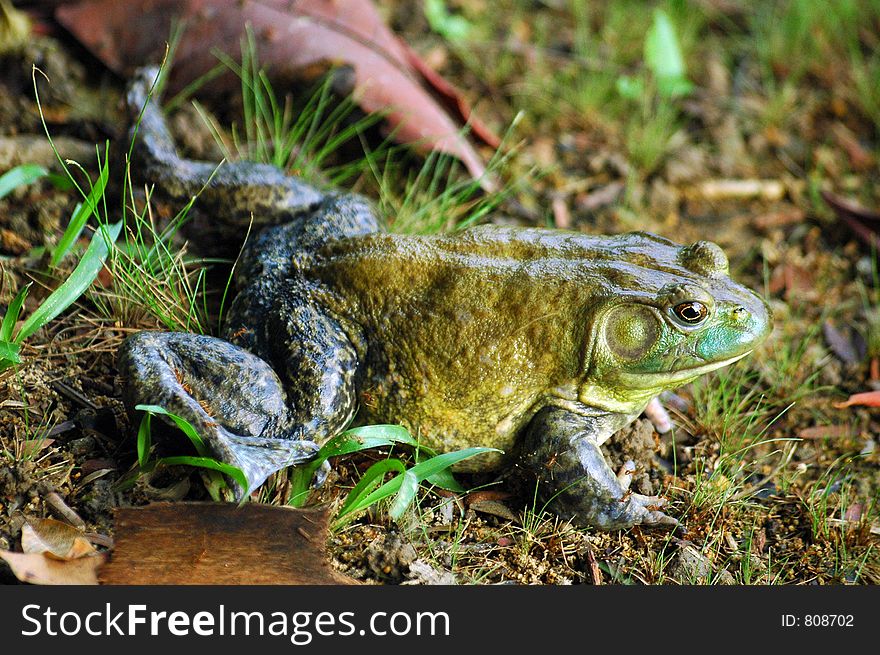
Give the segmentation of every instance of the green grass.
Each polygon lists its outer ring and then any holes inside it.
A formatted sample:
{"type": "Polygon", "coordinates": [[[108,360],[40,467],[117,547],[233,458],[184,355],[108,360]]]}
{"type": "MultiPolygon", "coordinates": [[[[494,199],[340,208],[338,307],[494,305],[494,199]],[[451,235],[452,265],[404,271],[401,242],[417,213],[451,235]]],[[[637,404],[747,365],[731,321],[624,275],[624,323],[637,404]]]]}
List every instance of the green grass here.
{"type": "Polygon", "coordinates": [[[694,382],[691,388],[695,407],[699,408],[696,426],[689,428],[693,433],[708,436],[704,452],[699,450],[694,462],[694,481],[690,499],[691,511],[708,516],[711,525],[717,521],[722,509],[729,510],[741,504],[748,505],[752,496],[786,469],[795,452],[797,440],[784,437],[771,437],[770,432],[792,406],[780,406],[777,399],[768,400],[769,391],[761,388],[756,372],[739,365],[717,371],[694,382]],[[761,473],[770,469],[770,474],[761,473]]]}
{"type": "MultiPolygon", "coordinates": [[[[259,59],[259,53],[253,33],[249,29],[241,44],[241,64],[220,51],[215,53],[222,64],[240,78],[243,114],[240,125],[232,124],[232,148],[228,146],[219,128],[197,102],[195,106],[214,135],[215,141],[227,159],[242,159],[272,164],[318,187],[331,187],[350,184],[367,170],[367,160],[362,157],[345,158],[339,154],[354,145],[358,147],[366,135],[385,118],[381,112],[363,115],[352,97],[337,97],[333,90],[335,71],[331,70],[298,99],[288,92],[282,96],[274,88],[259,59]]],[[[387,140],[379,146],[378,153],[392,148],[387,140]]]]}
{"type": "MultiPolygon", "coordinates": [[[[102,225],[94,232],[89,245],[76,266],[66,279],[42,301],[38,307],[16,328],[31,284],[23,287],[8,306],[0,325],[0,372],[21,363],[20,350],[23,342],[58,316],[78,300],[95,279],[103,267],[108,254],[121,229],[121,222],[111,225],[102,225]]],[[[44,168],[24,166],[11,170],[0,179],[0,190],[5,195],[14,188],[48,175],[44,168]]],[[[78,207],[52,258],[60,260],[83,228],[75,220],[80,211],[78,207]]],[[[99,180],[100,193],[84,195],[88,203],[104,192],[99,180]]],[[[106,171],[106,153],[103,171],[106,171]]],[[[72,182],[74,177],[67,172],[72,182]]]]}
{"type": "Polygon", "coordinates": [[[827,81],[838,90],[874,125],[880,124],[880,56],[878,50],[877,28],[880,24],[880,3],[875,0],[843,0],[831,3],[814,2],[810,0],[780,0],[756,3],[756,10],[749,13],[749,31],[753,41],[751,45],[761,68],[767,96],[771,99],[767,110],[771,115],[764,122],[780,125],[778,121],[786,116],[783,106],[792,104],[791,97],[796,87],[806,83],[809,75],[827,81]]]}
{"type": "Polygon", "coordinates": [[[219,461],[213,457],[208,446],[190,423],[181,417],[155,405],[138,405],[136,409],[143,412],[137,435],[137,443],[138,463],[141,474],[150,474],[159,466],[177,466],[181,465],[199,468],[203,470],[207,490],[215,501],[232,499],[232,493],[223,476],[228,476],[245,489],[249,486],[243,472],[236,467],[219,461]],[[186,455],[172,456],[153,459],[151,455],[152,443],[152,433],[151,422],[153,416],[162,416],[174,424],[190,441],[197,452],[197,456],[186,455]]]}
{"type": "Polygon", "coordinates": [[[390,517],[397,521],[414,501],[420,484],[426,482],[450,490],[461,492],[462,488],[451,475],[450,468],[461,461],[496,449],[481,447],[468,448],[439,455],[416,441],[407,430],[397,425],[368,425],[349,429],[324,443],[315,458],[309,462],[291,469],[291,487],[288,500],[289,505],[302,506],[308,497],[310,485],[315,474],[328,459],[375,448],[385,448],[404,445],[414,448],[416,463],[409,468],[399,459],[390,457],[374,463],[362,476],[343,502],[336,519],[336,526],[341,527],[359,513],[386,499],[393,499],[388,511],[390,517]],[[386,482],[383,478],[390,472],[394,476],[386,482]]]}

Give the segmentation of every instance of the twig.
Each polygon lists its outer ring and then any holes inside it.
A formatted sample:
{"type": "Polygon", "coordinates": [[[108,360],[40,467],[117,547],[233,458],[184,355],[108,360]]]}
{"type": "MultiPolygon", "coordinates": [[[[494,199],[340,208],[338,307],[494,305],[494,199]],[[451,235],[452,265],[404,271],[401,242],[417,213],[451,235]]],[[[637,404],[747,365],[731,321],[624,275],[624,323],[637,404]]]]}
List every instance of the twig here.
{"type": "Polygon", "coordinates": [[[62,518],[72,525],[81,529],[85,528],[85,522],[73,509],[69,507],[57,492],[50,492],[45,499],[46,503],[62,518]]]}

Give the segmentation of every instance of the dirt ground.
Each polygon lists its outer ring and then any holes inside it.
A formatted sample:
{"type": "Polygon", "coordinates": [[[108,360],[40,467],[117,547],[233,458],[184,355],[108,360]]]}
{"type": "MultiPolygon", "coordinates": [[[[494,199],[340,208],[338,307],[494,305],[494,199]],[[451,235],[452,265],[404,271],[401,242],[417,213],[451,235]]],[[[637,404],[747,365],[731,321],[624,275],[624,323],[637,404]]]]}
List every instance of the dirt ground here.
{"type": "MultiPolygon", "coordinates": [[[[765,293],[774,313],[774,334],[750,359],[662,398],[676,428],[661,435],[656,423],[642,418],[609,441],[606,453],[615,466],[632,457],[639,465],[634,490],[666,495],[686,531],[635,529],[618,533],[579,530],[533,507],[527,484],[512,479],[462,497],[426,490],[417,507],[395,523],[382,511],[369,512],[331,535],[328,549],[338,570],[370,583],[596,583],[875,584],[880,580],[878,511],[880,414],[871,407],[834,407],[851,394],[880,388],[880,285],[875,254],[818,196],[825,189],[878,209],[878,127],[816,70],[799,82],[778,121],[758,119],[770,100],[755,90],[754,70],[741,60],[733,80],[722,56],[704,58],[693,75],[704,90],[683,103],[681,124],[660,164],[645,174],[627,155],[622,118],[551,105],[565,101],[529,91],[543,65],[555,71],[564,66],[528,47],[562,10],[541,2],[534,23],[514,11],[507,27],[512,37],[484,43],[486,69],[480,70],[431,32],[421,14],[400,3],[383,4],[392,26],[472,100],[485,119],[502,130],[521,108],[527,112],[515,129],[519,148],[501,175],[508,180],[528,177],[493,220],[571,228],[597,234],[646,229],[684,243],[708,237],[726,249],[734,277],[765,293]]],[[[51,516],[80,525],[88,533],[113,536],[113,508],[160,500],[207,499],[199,473],[179,467],[138,475],[133,427],[122,406],[114,356],[123,338],[137,329],[158,327],[142,316],[108,318],[86,297],[30,339],[22,350],[24,365],[0,373],[0,549],[17,550],[26,518],[51,516]]],[[[34,101],[32,66],[37,65],[51,81],[39,87],[47,126],[63,156],[79,160],[94,176],[94,145],[123,138],[126,129],[117,105],[123,82],[102,69],[64,34],[34,37],[23,50],[0,54],[0,173],[22,162],[57,168],[34,101]]],[[[65,273],[48,274],[43,246],[56,243],[76,203],[75,195],[41,180],[0,200],[0,306],[6,306],[25,282],[33,281],[24,315],[33,310],[65,273]]],[[[314,500],[336,500],[380,454],[365,454],[335,460],[333,474],[314,500]]],[[[177,136],[191,152],[212,158],[210,133],[187,108],[171,119],[177,136]]],[[[567,28],[543,48],[564,59],[573,57],[567,28]]],[[[174,451],[182,443],[172,437],[156,446],[174,451]]],[[[0,564],[0,583],[16,582],[9,570],[0,564]]],[[[461,476],[465,485],[491,482],[491,478],[461,476]]]]}

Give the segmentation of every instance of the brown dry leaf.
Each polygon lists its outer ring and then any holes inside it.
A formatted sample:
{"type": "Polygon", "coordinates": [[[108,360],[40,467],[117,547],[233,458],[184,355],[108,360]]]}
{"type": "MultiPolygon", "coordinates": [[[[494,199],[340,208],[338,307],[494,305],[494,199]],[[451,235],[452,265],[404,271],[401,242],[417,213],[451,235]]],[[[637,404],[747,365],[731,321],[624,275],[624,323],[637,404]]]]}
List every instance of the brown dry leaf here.
{"type": "Polygon", "coordinates": [[[507,505],[497,501],[487,500],[472,502],[469,504],[469,508],[477,512],[494,516],[516,523],[520,522],[518,518],[507,505]]]}
{"type": "Polygon", "coordinates": [[[806,215],[803,209],[795,206],[790,206],[779,210],[764,213],[754,216],[751,220],[753,225],[758,229],[765,231],[774,228],[787,226],[802,223],[806,215]]]}
{"type": "Polygon", "coordinates": [[[60,560],[70,560],[90,556],[96,552],[94,548],[84,536],[80,530],[66,523],[53,519],[29,519],[22,527],[21,544],[23,552],[27,554],[41,553],[48,557],[60,560]]]}
{"type": "Polygon", "coordinates": [[[68,560],[54,559],[44,553],[18,553],[7,551],[0,551],[0,558],[7,562],[16,578],[23,582],[41,585],[93,585],[98,584],[96,571],[106,560],[106,553],[96,553],[92,555],[68,560]]]}
{"type": "Polygon", "coordinates": [[[864,348],[859,348],[859,345],[849,336],[839,329],[830,321],[827,320],[822,323],[823,336],[826,342],[833,352],[841,361],[847,364],[856,364],[863,360],[865,355],[864,348]]]}
{"type": "Polygon", "coordinates": [[[851,436],[852,432],[852,428],[846,423],[841,425],[822,425],[805,428],[799,431],[798,438],[803,439],[844,438],[851,436]]]}
{"type": "Polygon", "coordinates": [[[880,213],[869,210],[856,202],[826,191],[821,191],[821,196],[832,209],[838,218],[846,223],[861,240],[876,248],[880,248],[880,237],[878,233],[880,229],[880,213]]]}
{"type": "Polygon", "coordinates": [[[21,441],[21,457],[34,458],[42,451],[51,446],[55,443],[55,440],[50,438],[34,438],[21,441]]]}
{"type": "Polygon", "coordinates": [[[234,504],[177,502],[116,509],[115,518],[115,545],[108,563],[97,573],[101,584],[355,584],[354,580],[334,571],[326,557],[325,550],[328,532],[328,508],[298,509],[251,503],[239,507],[234,504]]]}
{"type": "MultiPolygon", "coordinates": [[[[86,0],[56,8],[56,19],[107,66],[120,75],[129,75],[135,67],[157,62],[163,55],[173,20],[186,23],[176,51],[169,83],[172,89],[180,89],[217,66],[215,48],[238,60],[239,44],[247,24],[252,27],[261,60],[275,82],[296,79],[343,63],[354,71],[354,98],[367,113],[384,112],[395,139],[423,150],[438,150],[459,158],[474,177],[481,177],[486,170],[482,158],[458,130],[462,127],[435,101],[423,84],[425,68],[384,23],[370,0],[299,0],[253,0],[249,2],[230,2],[223,0],[86,0]]],[[[433,75],[429,82],[441,90],[447,105],[455,104],[474,133],[493,145],[498,139],[482,126],[448,84],[440,85],[440,75],[433,75]]],[[[221,85],[215,81],[210,88],[223,92],[221,85]]]]}
{"type": "Polygon", "coordinates": [[[871,153],[865,149],[859,141],[855,134],[841,122],[835,122],[831,128],[831,133],[837,143],[847,154],[853,169],[857,171],[863,171],[867,170],[875,165],[875,160],[871,153]]]}
{"type": "Polygon", "coordinates": [[[839,408],[846,408],[855,405],[874,407],[880,407],[880,391],[870,391],[851,395],[847,401],[836,403],[834,403],[834,407],[839,408]]]}

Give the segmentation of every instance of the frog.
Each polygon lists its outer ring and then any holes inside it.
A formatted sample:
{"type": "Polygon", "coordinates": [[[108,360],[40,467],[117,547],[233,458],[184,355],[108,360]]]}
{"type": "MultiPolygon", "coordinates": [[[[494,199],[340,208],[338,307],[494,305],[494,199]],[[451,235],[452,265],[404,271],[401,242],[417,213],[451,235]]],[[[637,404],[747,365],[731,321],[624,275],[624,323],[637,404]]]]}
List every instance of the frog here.
{"type": "Polygon", "coordinates": [[[240,468],[247,480],[238,497],[252,493],[273,473],[310,461],[321,445],[353,424],[388,423],[403,425],[437,453],[484,445],[496,450],[463,462],[459,470],[530,471],[548,510],[575,524],[602,530],[681,525],[666,513],[667,498],[635,493],[629,488],[637,466],[630,459],[615,473],[601,451],[602,444],[635,420],[652,398],[747,356],[769,335],[773,317],[760,294],[731,279],[728,260],[720,246],[705,240],[683,245],[645,231],[606,236],[541,227],[486,224],[434,235],[390,234],[368,200],[352,192],[321,190],[273,166],[238,160],[218,165],[180,157],[156,98],[148,95],[157,71],[145,68],[131,82],[126,98],[131,116],[139,116],[133,151],[137,168],[167,195],[184,203],[200,192],[196,205],[211,222],[239,233],[253,229],[235,266],[235,294],[219,337],[177,332],[141,331],[125,339],[117,359],[126,406],[159,405],[190,422],[219,459],[240,468]]]}

